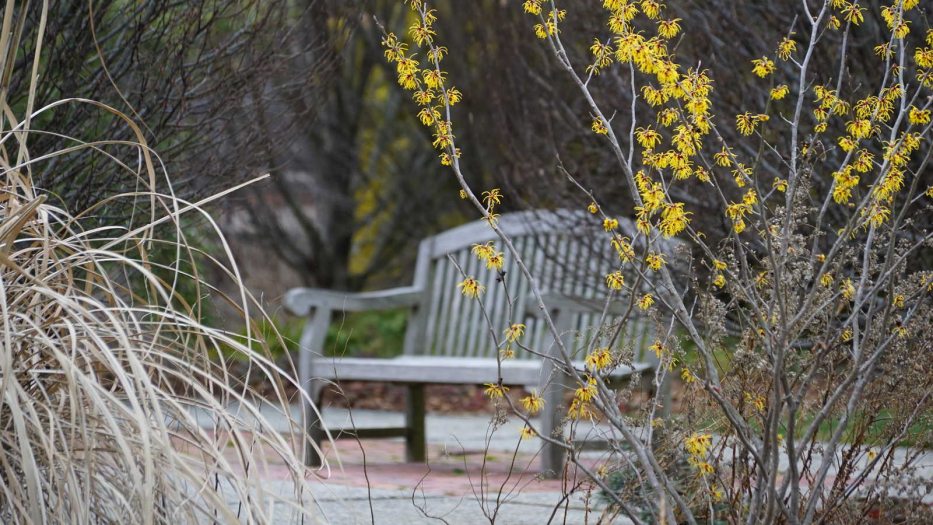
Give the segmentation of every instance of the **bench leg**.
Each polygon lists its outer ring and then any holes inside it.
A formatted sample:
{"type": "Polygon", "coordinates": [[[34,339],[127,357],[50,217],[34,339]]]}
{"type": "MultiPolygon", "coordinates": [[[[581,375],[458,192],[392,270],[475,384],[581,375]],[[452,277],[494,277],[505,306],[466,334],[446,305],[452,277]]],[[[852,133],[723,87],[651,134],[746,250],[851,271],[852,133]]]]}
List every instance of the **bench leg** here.
{"type": "MultiPolygon", "coordinates": [[[[306,400],[302,402],[307,435],[310,440],[319,448],[321,445],[325,436],[323,425],[318,413],[306,400]]],[[[324,383],[319,380],[312,381],[308,388],[308,394],[314,404],[320,410],[320,403],[324,387],[324,383]]],[[[322,465],[323,460],[317,449],[311,446],[307,446],[304,461],[306,466],[313,467],[318,467],[322,465]]]]}
{"type": "Polygon", "coordinates": [[[406,401],[405,425],[407,429],[406,442],[406,461],[411,462],[423,462],[427,460],[426,441],[424,384],[409,384],[406,401]]]}
{"type": "MultiPolygon", "coordinates": [[[[331,316],[330,310],[325,308],[317,308],[306,323],[299,342],[299,384],[307,393],[313,407],[303,395],[301,401],[304,424],[308,438],[319,447],[325,436],[324,427],[318,413],[314,408],[322,409],[320,403],[324,386],[324,381],[315,378],[314,363],[314,356],[320,356],[323,346],[331,316]]],[[[304,461],[307,466],[317,467],[322,464],[322,459],[317,451],[313,447],[307,446],[304,461]]]]}
{"type": "MultiPolygon", "coordinates": [[[[545,407],[541,414],[541,431],[542,435],[553,438],[555,433],[560,426],[562,418],[561,405],[563,401],[563,378],[561,372],[554,367],[553,372],[554,376],[548,385],[544,386],[545,407]]],[[[543,440],[541,452],[541,465],[544,476],[552,479],[560,477],[563,470],[565,453],[564,448],[543,440]]]]}

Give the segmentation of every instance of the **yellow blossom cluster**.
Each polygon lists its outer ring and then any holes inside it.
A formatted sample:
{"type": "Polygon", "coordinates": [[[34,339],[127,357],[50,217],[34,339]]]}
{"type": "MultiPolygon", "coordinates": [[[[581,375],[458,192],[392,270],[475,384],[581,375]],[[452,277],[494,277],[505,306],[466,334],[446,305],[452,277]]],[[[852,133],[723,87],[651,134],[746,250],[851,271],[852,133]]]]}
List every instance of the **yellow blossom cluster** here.
{"type": "Polygon", "coordinates": [[[688,455],[688,462],[696,468],[701,474],[711,474],[714,470],[712,466],[708,461],[708,453],[712,445],[712,438],[711,434],[705,434],[695,433],[684,439],[684,448],[688,455]]]}
{"type": "Polygon", "coordinates": [[[386,61],[395,64],[398,83],[404,89],[412,92],[412,98],[420,108],[417,116],[423,125],[433,128],[433,145],[439,152],[439,157],[442,165],[451,165],[460,155],[459,149],[453,149],[454,136],[451,122],[444,116],[450,108],[462,100],[462,93],[455,87],[447,85],[446,73],[439,67],[447,52],[446,47],[435,45],[436,32],[433,27],[436,17],[435,11],[425,7],[422,1],[409,2],[411,8],[417,15],[417,21],[409,27],[409,36],[417,46],[426,48],[424,64],[416,53],[409,53],[408,46],[393,33],[386,34],[382,40],[386,61]]]}
{"type": "Polygon", "coordinates": [[[605,278],[607,286],[610,290],[616,290],[614,291],[622,290],[624,283],[624,276],[622,272],[617,270],[617,271],[607,274],[605,278]]]}
{"type": "Polygon", "coordinates": [[[463,295],[470,298],[478,298],[485,290],[485,286],[481,284],[473,277],[469,276],[457,285],[463,295]]]}
{"type": "Polygon", "coordinates": [[[484,394],[489,398],[493,400],[503,399],[508,391],[509,391],[509,387],[503,385],[498,383],[486,383],[484,386],[484,394]]]}
{"type": "Polygon", "coordinates": [[[520,399],[520,402],[525,411],[532,415],[539,413],[543,409],[545,402],[543,398],[537,393],[539,392],[533,390],[530,394],[520,399]]]}
{"type": "Polygon", "coordinates": [[[610,242],[611,246],[615,249],[622,262],[629,262],[633,261],[636,255],[630,239],[620,235],[615,235],[610,242]]]}
{"type": "Polygon", "coordinates": [[[504,264],[504,254],[501,252],[496,250],[492,241],[482,244],[474,244],[471,251],[479,259],[485,262],[487,269],[497,270],[501,270],[504,264]]]}
{"type": "Polygon", "coordinates": [[[584,383],[578,385],[578,387],[574,392],[573,398],[568,409],[568,416],[572,419],[595,419],[596,413],[592,405],[592,400],[598,395],[596,378],[591,376],[586,379],[584,383]]]}
{"type": "Polygon", "coordinates": [[[522,323],[516,323],[510,325],[505,332],[505,336],[508,343],[513,343],[523,336],[526,328],[526,325],[522,323]]]}
{"type": "Polygon", "coordinates": [[[766,405],[766,398],[760,394],[754,393],[745,392],[744,395],[745,401],[755,408],[756,412],[762,413],[765,411],[766,405]]]}
{"type": "Polygon", "coordinates": [[[758,202],[756,190],[750,189],[744,194],[742,202],[737,203],[731,202],[726,206],[726,214],[733,224],[733,229],[736,234],[742,233],[746,227],[745,217],[753,211],[753,206],[758,202]]]}
{"type": "Polygon", "coordinates": [[[649,293],[647,293],[640,298],[638,302],[638,307],[644,311],[650,309],[654,305],[655,301],[653,295],[649,293]]]}
{"type": "Polygon", "coordinates": [[[613,363],[613,357],[611,352],[608,347],[603,347],[595,350],[587,355],[584,362],[587,368],[593,372],[597,372],[607,368],[613,363]]]}

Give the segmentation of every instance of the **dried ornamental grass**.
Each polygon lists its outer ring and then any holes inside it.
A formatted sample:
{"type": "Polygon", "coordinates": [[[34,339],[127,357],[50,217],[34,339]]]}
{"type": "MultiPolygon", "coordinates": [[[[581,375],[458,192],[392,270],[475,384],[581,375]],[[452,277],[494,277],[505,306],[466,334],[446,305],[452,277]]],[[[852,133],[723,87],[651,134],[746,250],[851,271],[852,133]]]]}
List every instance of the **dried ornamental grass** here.
{"type": "MultiPolygon", "coordinates": [[[[120,111],[96,102],[71,99],[32,109],[40,62],[38,55],[25,60],[33,69],[28,106],[18,118],[5,97],[11,86],[0,85],[0,170],[0,446],[0,523],[269,523],[313,515],[299,452],[311,442],[286,436],[303,436],[290,416],[284,385],[292,375],[274,365],[251,334],[244,339],[200,323],[201,299],[207,293],[222,297],[195,272],[197,261],[209,260],[239,284],[239,274],[227,248],[222,261],[199,252],[187,243],[179,222],[186,215],[198,215],[213,228],[222,246],[227,245],[200,203],[187,203],[173,197],[158,158],[148,147],[142,131],[120,111]],[[140,187],[108,200],[125,199],[144,205],[128,227],[95,227],[94,216],[107,204],[76,214],[60,208],[32,185],[31,171],[67,162],[70,152],[91,148],[103,162],[113,162],[136,176],[140,187]],[[62,104],[92,104],[126,122],[137,138],[136,142],[72,139],[73,147],[53,152],[32,152],[27,149],[28,136],[41,132],[30,125],[62,104]],[[251,359],[251,374],[262,374],[275,394],[260,413],[258,395],[245,386],[251,382],[229,376],[224,361],[210,359],[233,349],[251,359]],[[291,479],[282,490],[262,479],[271,457],[291,479]],[[178,264],[159,264],[149,259],[152,247],[174,247],[178,264]],[[266,416],[275,411],[290,425],[290,434],[277,433],[266,416]],[[199,290],[194,302],[186,302],[177,291],[184,282],[199,290]],[[205,430],[197,414],[209,414],[213,424],[205,430]]],[[[0,33],[0,56],[5,56],[3,80],[16,61],[17,37],[27,8],[8,0],[0,33]]],[[[233,300],[246,317],[258,307],[243,287],[233,300]]]]}

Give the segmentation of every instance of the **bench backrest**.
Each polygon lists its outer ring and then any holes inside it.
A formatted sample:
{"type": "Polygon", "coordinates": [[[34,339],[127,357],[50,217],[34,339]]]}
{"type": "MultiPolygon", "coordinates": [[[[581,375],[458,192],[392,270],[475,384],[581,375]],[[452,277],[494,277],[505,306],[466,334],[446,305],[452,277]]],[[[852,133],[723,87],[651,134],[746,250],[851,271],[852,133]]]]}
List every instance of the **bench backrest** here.
{"type": "MultiPolygon", "coordinates": [[[[476,221],[425,239],[420,246],[414,284],[425,290],[426,298],[409,323],[405,346],[405,354],[457,357],[494,357],[497,351],[480,304],[484,305],[486,312],[500,339],[510,319],[506,290],[513,303],[511,321],[527,325],[523,343],[540,351],[548,351],[543,346],[550,342],[544,321],[527,309],[531,293],[528,281],[495,233],[484,221],[476,221]],[[473,246],[493,240],[497,250],[505,252],[505,288],[498,280],[498,272],[487,268],[471,251],[473,246]],[[463,296],[456,285],[464,279],[448,256],[454,259],[466,275],[473,276],[487,288],[479,300],[463,296]]],[[[580,298],[605,298],[607,293],[604,276],[619,268],[619,260],[612,251],[597,219],[585,212],[560,211],[532,211],[503,214],[497,224],[511,239],[543,292],[561,293],[580,298]]],[[[654,339],[652,322],[635,314],[626,324],[622,339],[636,348],[636,359],[647,360],[654,354],[644,351],[654,339]]],[[[599,313],[572,314],[566,325],[584,336],[599,326],[599,313]]],[[[620,221],[620,229],[625,236],[633,237],[634,225],[629,221],[620,221]]],[[[526,352],[516,351],[516,358],[533,358],[526,352]]],[[[626,275],[627,283],[635,282],[634,275],[626,275]]]]}

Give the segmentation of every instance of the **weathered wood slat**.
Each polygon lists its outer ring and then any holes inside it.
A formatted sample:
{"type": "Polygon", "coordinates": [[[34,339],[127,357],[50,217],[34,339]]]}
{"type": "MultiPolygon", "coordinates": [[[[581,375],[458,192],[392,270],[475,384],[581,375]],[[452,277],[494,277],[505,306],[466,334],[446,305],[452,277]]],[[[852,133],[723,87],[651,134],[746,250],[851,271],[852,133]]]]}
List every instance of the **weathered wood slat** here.
{"type": "MultiPolygon", "coordinates": [[[[495,383],[498,378],[498,368],[496,358],[437,357],[401,356],[397,358],[386,359],[380,358],[314,358],[314,367],[319,378],[328,380],[363,381],[377,381],[401,383],[448,384],[474,384],[495,383]]],[[[538,384],[542,367],[542,360],[507,360],[501,363],[504,384],[529,386],[538,384]]],[[[634,368],[620,367],[612,373],[613,377],[623,378],[629,376],[636,371],[645,371],[648,365],[636,364],[634,368]]],[[[574,366],[581,371],[585,369],[583,361],[575,361],[574,366]]]]}

